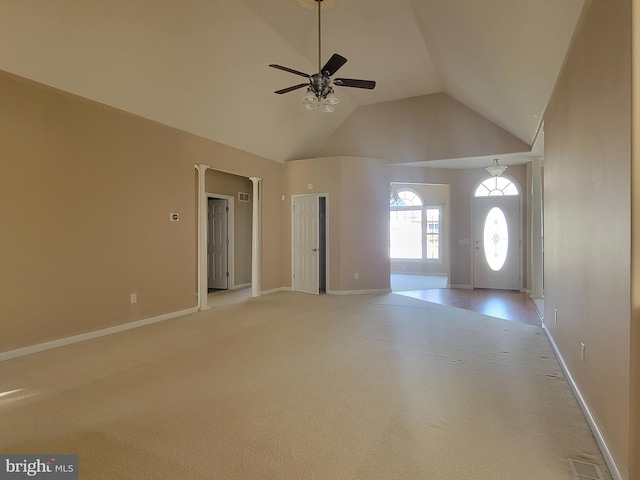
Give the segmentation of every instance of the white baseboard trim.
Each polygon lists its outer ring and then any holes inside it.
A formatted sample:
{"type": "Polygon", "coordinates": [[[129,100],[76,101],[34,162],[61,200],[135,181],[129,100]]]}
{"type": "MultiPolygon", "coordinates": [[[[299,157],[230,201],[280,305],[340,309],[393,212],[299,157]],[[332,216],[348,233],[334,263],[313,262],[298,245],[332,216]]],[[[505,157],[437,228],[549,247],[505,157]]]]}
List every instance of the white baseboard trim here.
{"type": "Polygon", "coordinates": [[[233,290],[243,289],[246,288],[251,287],[251,283],[247,283],[243,284],[235,285],[230,289],[233,290]]]}
{"type": "Polygon", "coordinates": [[[287,291],[292,291],[292,288],[290,287],[279,287],[277,288],[259,292],[262,295],[268,295],[280,292],[287,291]]]}
{"type": "MultiPolygon", "coordinates": [[[[391,293],[391,289],[372,289],[370,290],[361,290],[345,291],[327,290],[326,293],[328,295],[351,295],[372,294],[387,293],[391,293]]],[[[269,290],[260,292],[260,295],[268,295],[280,292],[292,292],[294,288],[290,287],[280,287],[273,289],[269,290]]]]}
{"type": "Polygon", "coordinates": [[[535,305],[538,312],[540,318],[544,321],[544,301],[545,300],[541,299],[534,298],[533,301],[535,305]]]}
{"type": "Polygon", "coordinates": [[[361,290],[343,291],[327,290],[326,294],[333,295],[353,295],[372,294],[391,293],[391,289],[373,289],[369,290],[361,290]]]}
{"type": "Polygon", "coordinates": [[[396,271],[389,272],[393,275],[406,275],[427,276],[435,276],[448,277],[449,275],[448,273],[436,272],[416,272],[396,271]]]}
{"type": "Polygon", "coordinates": [[[77,343],[88,340],[93,339],[160,322],[198,312],[197,306],[189,309],[182,310],[119,325],[59,339],[3,352],[0,352],[0,361],[8,360],[44,351],[77,343]]]}
{"type": "Polygon", "coordinates": [[[450,288],[467,289],[473,289],[473,286],[471,285],[456,284],[452,284],[451,286],[450,284],[450,288]]]}
{"type": "Polygon", "coordinates": [[[561,366],[562,369],[575,396],[577,401],[583,412],[590,428],[600,449],[605,461],[614,480],[624,480],[617,466],[600,428],[599,427],[593,415],[578,386],[572,376],[555,342],[551,333],[543,322],[543,329],[561,366]]]}

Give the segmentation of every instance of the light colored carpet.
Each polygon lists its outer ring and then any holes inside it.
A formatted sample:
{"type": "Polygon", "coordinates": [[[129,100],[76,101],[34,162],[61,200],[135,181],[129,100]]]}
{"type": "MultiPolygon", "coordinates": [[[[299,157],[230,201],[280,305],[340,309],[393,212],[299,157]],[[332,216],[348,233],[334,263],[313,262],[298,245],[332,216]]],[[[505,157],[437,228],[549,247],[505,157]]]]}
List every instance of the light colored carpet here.
{"type": "Polygon", "coordinates": [[[208,311],[127,332],[0,363],[0,393],[16,389],[20,392],[0,397],[0,453],[79,453],[80,479],[87,479],[439,479],[509,480],[572,479],[568,456],[600,465],[609,479],[599,450],[541,329],[393,294],[343,297],[283,293],[222,303],[208,311]]]}

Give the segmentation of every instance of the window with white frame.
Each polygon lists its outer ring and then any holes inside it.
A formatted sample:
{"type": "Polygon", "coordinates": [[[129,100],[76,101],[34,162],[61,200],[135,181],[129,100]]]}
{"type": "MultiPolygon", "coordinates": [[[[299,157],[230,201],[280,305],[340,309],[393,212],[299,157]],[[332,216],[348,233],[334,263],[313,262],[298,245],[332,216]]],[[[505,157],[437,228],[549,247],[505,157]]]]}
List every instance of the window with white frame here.
{"type": "Polygon", "coordinates": [[[417,192],[403,189],[393,192],[390,202],[390,258],[406,260],[421,260],[438,263],[442,261],[441,233],[442,215],[442,206],[437,205],[433,206],[423,204],[423,200],[417,192]]]}
{"type": "Polygon", "coordinates": [[[492,176],[483,181],[477,188],[474,194],[475,197],[502,196],[516,196],[520,194],[517,186],[512,181],[507,178],[499,176],[492,176]]]}

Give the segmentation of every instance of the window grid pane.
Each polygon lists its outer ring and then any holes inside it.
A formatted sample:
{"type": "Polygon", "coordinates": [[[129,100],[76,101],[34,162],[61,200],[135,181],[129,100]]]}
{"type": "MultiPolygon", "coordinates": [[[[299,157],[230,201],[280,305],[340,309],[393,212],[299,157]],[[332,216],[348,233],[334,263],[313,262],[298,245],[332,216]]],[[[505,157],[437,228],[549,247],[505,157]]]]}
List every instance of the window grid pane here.
{"type": "Polygon", "coordinates": [[[423,202],[418,193],[407,190],[400,190],[393,194],[390,203],[390,258],[394,259],[415,260],[430,260],[439,261],[441,257],[440,237],[441,207],[429,207],[423,206],[423,202]]]}
{"type": "Polygon", "coordinates": [[[438,260],[440,257],[440,208],[426,208],[426,220],[427,218],[426,227],[426,258],[432,260],[438,260]]]}
{"type": "Polygon", "coordinates": [[[404,259],[422,259],[422,210],[395,210],[390,213],[390,254],[391,258],[404,259]]]}
{"type": "Polygon", "coordinates": [[[483,181],[477,188],[474,194],[475,197],[504,196],[518,196],[519,192],[517,187],[510,179],[503,177],[490,177],[483,181]]]}

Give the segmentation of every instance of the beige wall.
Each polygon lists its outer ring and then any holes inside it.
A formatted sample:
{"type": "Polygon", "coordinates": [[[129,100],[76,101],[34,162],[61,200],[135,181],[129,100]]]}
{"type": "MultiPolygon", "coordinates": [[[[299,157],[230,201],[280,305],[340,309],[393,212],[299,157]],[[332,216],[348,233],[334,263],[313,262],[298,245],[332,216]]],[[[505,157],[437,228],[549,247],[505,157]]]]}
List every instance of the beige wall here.
{"type": "Polygon", "coordinates": [[[283,286],[292,287],[291,230],[292,204],[291,195],[318,194],[327,195],[327,267],[328,273],[327,280],[328,288],[338,291],[340,283],[340,265],[341,251],[339,247],[340,239],[340,208],[341,202],[340,193],[340,159],[336,158],[312,159],[284,163],[284,174],[285,178],[283,192],[285,199],[282,203],[283,231],[282,241],[283,247],[282,259],[283,263],[283,286]],[[306,187],[312,185],[311,190],[306,187]]]}
{"type": "Polygon", "coordinates": [[[341,236],[340,240],[341,256],[341,291],[386,290],[390,288],[389,237],[389,224],[388,213],[381,218],[380,212],[388,212],[389,206],[389,187],[388,172],[384,161],[364,158],[341,157],[341,236]],[[354,272],[359,272],[359,280],[354,278],[354,272]]]}
{"type": "Polygon", "coordinates": [[[343,157],[333,157],[285,162],[285,186],[286,200],[283,204],[283,216],[288,219],[283,235],[283,272],[288,272],[283,280],[285,286],[291,286],[291,195],[314,194],[327,194],[327,231],[328,291],[345,292],[389,289],[388,228],[388,205],[389,187],[386,168],[383,161],[374,159],[343,157]],[[358,279],[354,279],[354,273],[360,274],[358,279]],[[310,182],[313,186],[311,191],[307,187],[310,182]]]}
{"type": "Polygon", "coordinates": [[[630,42],[630,0],[591,1],[585,13],[545,116],[545,313],[546,323],[624,478],[639,478],[627,476],[631,458],[638,458],[639,451],[629,451],[630,393],[629,381],[630,371],[630,141],[631,135],[630,42]],[[581,361],[581,342],[586,346],[585,362],[581,361]],[[556,308],[558,321],[553,321],[556,308]]]}
{"type": "Polygon", "coordinates": [[[252,182],[247,178],[211,169],[207,169],[205,176],[205,189],[208,194],[216,194],[234,197],[234,230],[233,234],[234,242],[234,285],[245,285],[251,283],[251,251],[252,239],[251,235],[252,225],[252,207],[253,203],[252,182]],[[239,202],[237,194],[241,192],[249,194],[250,202],[239,202]]]}
{"type": "Polygon", "coordinates": [[[440,93],[358,107],[327,140],[315,156],[328,156],[348,155],[356,157],[384,158],[390,163],[401,163],[502,154],[529,151],[530,147],[523,142],[446,94],[440,93]]]}
{"type": "MultiPolygon", "coordinates": [[[[637,1],[632,6],[632,97],[632,125],[636,127],[632,129],[632,211],[631,215],[632,223],[632,230],[631,287],[632,303],[630,333],[630,379],[629,452],[640,452],[640,131],[637,127],[640,123],[640,59],[638,55],[640,51],[640,5],[637,1]]],[[[629,478],[635,479],[640,478],[640,454],[631,454],[629,461],[629,478]]]]}
{"type": "Polygon", "coordinates": [[[263,289],[281,286],[281,164],[186,133],[9,75],[0,73],[0,140],[3,168],[0,177],[0,224],[2,228],[0,256],[0,318],[2,322],[0,352],[114,325],[196,307],[196,258],[195,163],[200,163],[243,176],[263,177],[263,213],[273,228],[263,230],[261,241],[266,252],[262,267],[263,289]],[[169,213],[180,213],[180,222],[169,222],[169,213]],[[138,294],[138,303],[130,304],[130,293],[138,294]]]}

